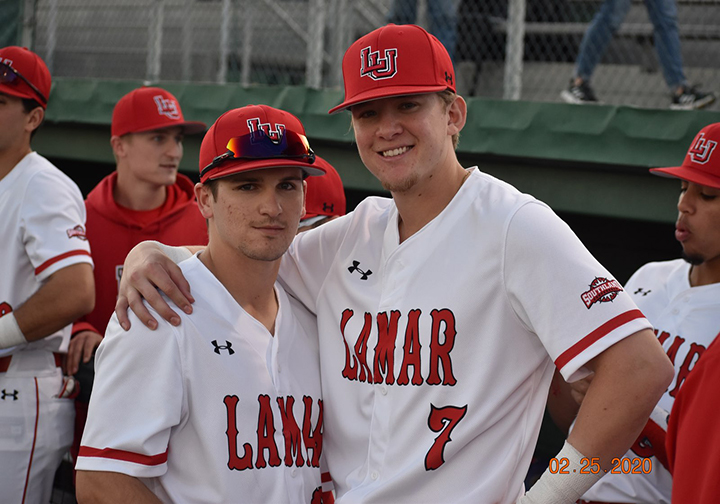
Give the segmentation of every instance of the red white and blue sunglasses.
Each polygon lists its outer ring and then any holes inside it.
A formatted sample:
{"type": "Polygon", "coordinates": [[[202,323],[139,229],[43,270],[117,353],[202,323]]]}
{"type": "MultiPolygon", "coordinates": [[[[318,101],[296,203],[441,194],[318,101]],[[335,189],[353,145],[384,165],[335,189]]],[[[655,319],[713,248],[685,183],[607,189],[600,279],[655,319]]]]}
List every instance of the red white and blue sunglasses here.
{"type": "Polygon", "coordinates": [[[43,105],[47,105],[48,99],[44,94],[40,92],[38,88],[34,85],[26,78],[9,64],[4,62],[0,62],[0,83],[3,84],[17,85],[19,79],[28,85],[37,95],[43,105]]]}
{"type": "Polygon", "coordinates": [[[270,137],[261,129],[248,134],[231,138],[227,144],[227,151],[213,159],[211,163],[201,170],[200,176],[204,177],[209,171],[220,166],[227,161],[243,159],[301,159],[310,164],[314,163],[316,156],[307,139],[304,135],[284,129],[280,138],[276,140],[270,137]]]}

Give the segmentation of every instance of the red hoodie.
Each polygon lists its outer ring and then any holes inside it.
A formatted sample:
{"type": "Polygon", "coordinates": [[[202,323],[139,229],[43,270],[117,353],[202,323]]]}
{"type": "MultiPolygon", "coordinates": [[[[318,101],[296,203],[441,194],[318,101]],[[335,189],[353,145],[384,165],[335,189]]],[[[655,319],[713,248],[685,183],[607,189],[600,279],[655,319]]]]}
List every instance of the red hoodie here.
{"type": "Polygon", "coordinates": [[[93,258],[96,299],[95,310],[74,324],[73,334],[83,330],[93,330],[103,335],[115,307],[120,276],[125,257],[132,247],[144,240],[156,240],[168,245],[206,245],[208,240],[206,223],[195,202],[192,180],[178,173],[177,182],[168,188],[166,202],[157,209],[146,211],[134,211],[119,206],[112,197],[117,178],[117,171],[102,180],[89,194],[85,202],[87,213],[87,234],[93,258]]]}

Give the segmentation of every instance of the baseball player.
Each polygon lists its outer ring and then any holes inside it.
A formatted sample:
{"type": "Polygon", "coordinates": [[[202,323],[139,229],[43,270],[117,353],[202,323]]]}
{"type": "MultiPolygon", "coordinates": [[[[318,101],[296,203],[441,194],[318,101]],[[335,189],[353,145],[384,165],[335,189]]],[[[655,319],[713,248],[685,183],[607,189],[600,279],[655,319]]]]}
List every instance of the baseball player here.
{"type": "Polygon", "coordinates": [[[116,171],[106,177],[89,193],[85,203],[87,214],[87,238],[93,250],[95,265],[96,304],[94,310],[75,324],[68,354],[67,371],[81,381],[81,392],[76,401],[75,437],[71,453],[76,458],[87,411],[87,407],[92,387],[92,364],[88,364],[101,340],[113,311],[124,258],[132,247],[143,240],[155,239],[178,245],[186,243],[207,244],[207,225],[197,208],[192,181],[177,171],[183,154],[183,135],[203,132],[206,128],[205,123],[185,121],[178,100],[166,90],[155,87],[140,87],[123,96],[113,109],[110,142],[117,165],[116,171]]]}
{"type": "Polygon", "coordinates": [[[72,394],[74,382],[64,378],[60,367],[68,347],[72,320],[92,310],[94,299],[92,262],[85,232],[85,211],[79,189],[70,179],[48,161],[31,149],[31,137],[43,121],[51,85],[51,74],[39,56],[25,48],[11,46],[0,49],[0,215],[0,255],[3,273],[0,277],[0,493],[2,502],[8,504],[49,502],[55,473],[71,442],[74,413],[72,394]]]}
{"type": "Polygon", "coordinates": [[[78,461],[77,490],[79,501],[217,503],[236,502],[321,503],[320,464],[322,448],[323,404],[320,393],[317,330],[314,317],[275,282],[281,258],[296,233],[304,208],[304,176],[324,174],[306,140],[303,126],[292,114],[266,106],[248,106],[224,113],[209,130],[202,143],[200,155],[200,183],[194,188],[202,215],[209,221],[209,244],[205,250],[182,263],[182,272],[195,285],[196,309],[177,328],[164,322],[156,336],[138,322],[126,336],[114,317],[96,356],[96,380],[78,461]]]}
{"type": "Polygon", "coordinates": [[[313,177],[306,180],[307,190],[305,206],[306,212],[301,221],[297,232],[302,232],[325,224],[346,213],[346,198],[342,181],[340,176],[333,166],[321,157],[316,156],[316,165],[322,167],[325,171],[325,175],[321,177],[313,177]]]}
{"type": "MultiPolygon", "coordinates": [[[[667,417],[679,392],[707,348],[714,340],[720,329],[720,150],[715,151],[720,138],[720,122],[704,127],[694,138],[681,167],[651,169],[656,174],[679,178],[681,185],[675,236],[682,246],[683,259],[650,263],[641,267],[627,282],[625,289],[654,326],[657,337],[675,367],[675,377],[663,395],[641,436],[623,458],[632,461],[643,459],[644,467],[636,471],[620,466],[612,473],[607,475],[582,498],[590,502],[670,504],[673,483],[666,458],[664,433],[667,428],[667,417]]],[[[694,467],[703,468],[703,462],[698,460],[680,470],[695,471],[694,467]]],[[[683,502],[702,502],[687,495],[683,502]]]]}
{"type": "MultiPolygon", "coordinates": [[[[391,193],[393,198],[367,198],[350,214],[298,236],[283,260],[280,276],[287,288],[318,316],[325,429],[324,450],[339,502],[366,503],[395,502],[572,503],[610,467],[611,458],[627,451],[671,378],[672,369],[647,322],[618,282],[594,259],[564,223],[546,205],[475,168],[465,169],[458,163],[454,147],[466,119],[466,103],[455,92],[455,74],[446,49],[421,27],[388,25],[360,38],[348,49],[343,60],[345,100],[330,112],[350,109],[357,147],[363,162],[391,193]],[[596,376],[580,412],[577,428],[557,457],[568,466],[568,474],[546,473],[525,497],[523,484],[540,425],[553,368],[557,366],[571,382],[594,370],[596,376]],[[583,475],[580,468],[592,464],[594,470],[583,475]]],[[[176,267],[148,244],[154,271],[137,265],[140,249],[125,264],[137,274],[140,269],[151,276],[135,283],[140,292],[152,296],[151,281],[167,286],[170,279],[157,273],[159,264],[173,273],[176,267]]],[[[144,323],[151,317],[138,306],[139,293],[125,288],[121,285],[120,315],[129,301],[144,323]]],[[[177,306],[189,308],[189,289],[184,285],[166,290],[177,306]]],[[[158,303],[158,313],[167,318],[173,310],[158,303]]]]}

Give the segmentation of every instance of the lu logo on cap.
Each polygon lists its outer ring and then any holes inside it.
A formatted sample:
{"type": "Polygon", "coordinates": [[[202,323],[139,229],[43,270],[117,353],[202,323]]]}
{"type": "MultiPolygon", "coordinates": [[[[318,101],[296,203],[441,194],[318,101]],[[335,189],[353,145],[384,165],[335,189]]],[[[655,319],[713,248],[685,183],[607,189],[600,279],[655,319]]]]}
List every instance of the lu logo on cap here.
{"type": "Polygon", "coordinates": [[[171,99],[165,98],[161,95],[157,95],[153,98],[158,108],[158,112],[160,115],[164,115],[169,118],[175,120],[179,119],[180,117],[178,105],[176,101],[171,99]]]}
{"type": "Polygon", "coordinates": [[[720,157],[715,153],[720,142],[720,123],[713,123],[700,130],[693,140],[684,158],[681,166],[654,168],[649,169],[652,173],[657,175],[677,178],[694,183],[720,189],[720,157]]]}
{"type": "Polygon", "coordinates": [[[704,133],[700,133],[691,147],[688,152],[688,154],[693,162],[700,164],[704,164],[708,162],[717,145],[717,141],[707,140],[706,141],[704,133]]]}
{"type": "Polygon", "coordinates": [[[262,123],[259,117],[246,120],[251,134],[257,131],[263,131],[267,137],[277,143],[281,141],[286,128],[285,124],[275,123],[275,129],[273,130],[270,122],[262,123]]]}
{"type": "Polygon", "coordinates": [[[397,72],[397,56],[398,52],[397,48],[389,48],[384,51],[385,57],[382,58],[379,51],[371,51],[371,46],[361,49],[361,77],[368,76],[374,80],[378,80],[392,78],[397,72]]]}

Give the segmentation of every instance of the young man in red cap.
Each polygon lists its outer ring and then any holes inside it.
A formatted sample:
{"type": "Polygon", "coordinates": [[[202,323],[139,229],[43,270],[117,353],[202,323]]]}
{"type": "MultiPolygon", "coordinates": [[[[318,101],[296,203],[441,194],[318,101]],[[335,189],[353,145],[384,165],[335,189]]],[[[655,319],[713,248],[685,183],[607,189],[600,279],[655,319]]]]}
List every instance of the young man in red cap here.
{"type": "Polygon", "coordinates": [[[298,232],[306,231],[327,223],[346,213],[346,198],[341,177],[332,165],[317,155],[315,164],[325,170],[325,175],[321,177],[314,177],[307,180],[307,192],[305,206],[306,212],[301,221],[298,232]]]}
{"type": "Polygon", "coordinates": [[[33,52],[21,47],[0,48],[0,214],[0,256],[3,273],[0,277],[0,479],[1,501],[9,503],[32,502],[49,502],[55,473],[72,440],[74,410],[71,395],[72,382],[64,378],[60,367],[70,339],[71,322],[92,309],[94,301],[92,262],[85,232],[85,212],[80,191],[72,181],[49,162],[31,149],[31,137],[43,121],[51,85],[51,76],[44,62],[33,52]]]}
{"type": "Polygon", "coordinates": [[[92,366],[90,362],[94,351],[101,341],[115,304],[124,258],[134,245],[145,240],[157,240],[178,245],[188,243],[203,245],[207,243],[207,226],[198,209],[191,180],[177,171],[183,155],[183,135],[203,133],[207,127],[204,123],[185,120],[180,106],[175,96],[163,89],[155,87],[140,87],[123,96],[113,110],[110,142],[116,162],[116,171],[106,177],[89,193],[85,203],[87,211],[87,238],[93,251],[96,300],[95,309],[75,324],[68,354],[67,371],[81,381],[80,395],[76,399],[75,439],[71,453],[76,458],[85,420],[92,384],[92,366]]]}
{"type": "Polygon", "coordinates": [[[96,356],[97,374],[78,463],[77,490],[79,502],[179,502],[225,503],[230,502],[321,503],[320,458],[322,450],[323,406],[320,393],[317,332],[314,317],[275,282],[281,258],[294,237],[304,210],[304,177],[322,174],[299,120],[286,112],[262,105],[245,107],[224,113],[207,132],[200,151],[201,183],[194,188],[200,208],[210,227],[208,248],[180,264],[183,274],[195,285],[196,309],[192,315],[184,315],[179,329],[163,322],[155,335],[139,322],[125,335],[114,317],[96,356]]]}
{"type": "MultiPolygon", "coordinates": [[[[715,152],[720,136],[720,124],[712,124],[701,130],[694,139],[681,167],[650,169],[654,174],[681,179],[675,237],[682,245],[682,259],[648,263],[635,272],[624,287],[654,327],[658,340],[675,366],[675,377],[658,402],[640,436],[624,456],[617,458],[610,473],[588,491],[580,502],[671,504],[671,495],[683,502],[715,502],[718,495],[713,492],[710,500],[703,500],[699,483],[703,477],[710,477],[705,468],[713,467],[710,460],[695,456],[696,442],[710,450],[717,445],[706,444],[712,435],[699,427],[707,420],[685,413],[676,415],[678,400],[684,395],[699,359],[716,338],[720,324],[720,151],[715,152]],[[668,415],[672,408],[674,419],[688,426],[683,434],[690,443],[682,452],[678,466],[681,484],[679,488],[671,472],[672,457],[665,450],[668,415]]],[[[578,399],[582,400],[582,392],[590,380],[586,379],[574,386],[578,399]]],[[[559,396],[552,396],[548,404],[552,407],[559,396]]],[[[706,396],[701,402],[710,402],[706,396]]]]}
{"type": "Polygon", "coordinates": [[[662,484],[655,479],[654,490],[662,495],[653,494],[652,502],[670,502],[671,493],[673,503],[709,503],[717,501],[720,489],[717,473],[720,449],[720,431],[718,427],[717,404],[720,365],[718,359],[719,346],[715,341],[720,331],[720,148],[720,122],[704,127],[694,139],[681,166],[651,169],[653,173],[680,179],[680,193],[675,236],[683,248],[683,260],[647,264],[632,277],[627,289],[639,296],[637,303],[657,328],[659,338],[675,362],[676,378],[657,406],[665,412],[671,412],[667,430],[667,467],[662,466],[656,475],[663,475],[662,484]],[[668,468],[672,474],[672,493],[669,479],[668,468]]]}
{"type": "MultiPolygon", "coordinates": [[[[456,158],[455,145],[466,120],[466,102],[455,94],[455,74],[446,49],[421,27],[388,25],[360,38],[347,50],[343,62],[345,100],[331,111],[350,109],[357,147],[363,162],[391,193],[393,198],[368,198],[347,216],[298,236],[283,261],[280,276],[289,290],[318,315],[325,429],[324,447],[339,502],[384,502],[573,503],[633,443],[672,376],[672,367],[644,317],[615,279],[593,258],[567,226],[546,205],[475,168],[464,169],[456,158]],[[578,380],[594,370],[596,376],[578,416],[576,428],[557,458],[562,467],[546,473],[525,496],[523,483],[539,431],[554,366],[569,380],[578,380]]],[[[166,289],[177,305],[189,310],[189,287],[166,289]]],[[[145,295],[158,297],[147,278],[136,284],[145,295]]],[[[126,292],[135,310],[140,309],[136,292],[126,292]]],[[[153,285],[170,286],[167,276],[160,275],[153,285]]],[[[170,308],[159,303],[158,313],[171,318],[170,308]]],[[[150,322],[149,314],[140,310],[142,322],[150,322]]],[[[125,263],[137,273],[135,258],[125,263]]],[[[155,258],[173,272],[166,259],[155,258]]],[[[120,299],[120,317],[127,300],[120,299]]]]}

